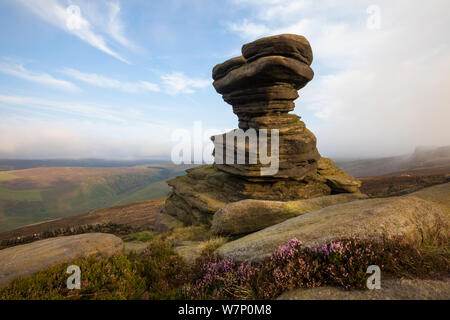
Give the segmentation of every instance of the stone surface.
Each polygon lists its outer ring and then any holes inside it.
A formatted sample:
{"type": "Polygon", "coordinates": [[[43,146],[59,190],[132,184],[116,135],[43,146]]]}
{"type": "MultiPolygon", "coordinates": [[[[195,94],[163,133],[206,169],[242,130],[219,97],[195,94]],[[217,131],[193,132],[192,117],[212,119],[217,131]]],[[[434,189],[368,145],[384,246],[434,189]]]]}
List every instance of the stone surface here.
{"type": "Polygon", "coordinates": [[[441,206],[444,211],[450,214],[450,181],[449,183],[445,183],[426,188],[424,188],[418,191],[411,194],[421,199],[431,201],[441,206]]]}
{"type": "Polygon", "coordinates": [[[214,81],[213,85],[219,93],[226,94],[243,88],[255,86],[263,86],[267,84],[276,84],[277,82],[290,83],[294,89],[298,90],[306,85],[313,78],[314,74],[312,70],[309,66],[298,60],[292,58],[273,55],[275,56],[265,56],[253,61],[244,63],[237,68],[232,68],[222,77],[214,81]]]}
{"type": "Polygon", "coordinates": [[[248,234],[282,222],[290,218],[318,210],[325,207],[367,198],[366,194],[354,193],[352,194],[342,194],[319,197],[311,199],[284,202],[282,201],[257,200],[249,199],[230,203],[220,209],[215,213],[212,221],[211,230],[213,233],[223,235],[233,235],[248,234]]]}
{"type": "Polygon", "coordinates": [[[377,290],[354,290],[348,291],[335,287],[320,287],[308,289],[302,288],[286,292],[276,299],[281,300],[450,300],[450,279],[441,280],[403,279],[381,279],[381,289],[377,290]]]}
{"type": "MultiPolygon", "coordinates": [[[[233,110],[239,119],[239,128],[244,130],[255,129],[279,129],[279,171],[270,177],[278,179],[302,179],[315,173],[320,156],[316,148],[316,138],[306,127],[299,117],[288,113],[294,109],[294,101],[298,96],[297,90],[302,89],[315,75],[309,66],[312,61],[312,51],[308,41],[302,36],[286,34],[259,39],[242,47],[243,56],[231,59],[213,69],[214,86],[217,92],[223,95],[223,99],[233,106],[233,110]]],[[[231,174],[251,178],[260,178],[262,163],[255,163],[225,163],[216,165],[218,169],[231,174]]],[[[253,153],[244,146],[227,145],[226,140],[223,136],[214,136],[216,150],[221,149],[228,154],[240,150],[248,155],[253,153]]]]}
{"type": "Polygon", "coordinates": [[[174,229],[179,227],[183,227],[183,223],[179,220],[172,216],[164,212],[161,211],[157,213],[155,220],[155,224],[154,224],[156,231],[161,233],[170,231],[174,229]]]}
{"type": "Polygon", "coordinates": [[[71,236],[59,237],[42,240],[31,243],[0,250],[0,286],[4,286],[17,277],[21,277],[30,275],[38,271],[43,270],[57,264],[69,262],[78,258],[92,256],[108,257],[112,255],[123,251],[123,243],[121,239],[111,234],[94,233],[71,236]]]}
{"type": "Polygon", "coordinates": [[[304,63],[309,66],[313,60],[313,54],[308,40],[303,36],[292,34],[284,34],[262,38],[245,45],[242,48],[242,54],[249,62],[265,56],[280,56],[291,57],[304,63]]]}
{"type": "MultiPolygon", "coordinates": [[[[204,165],[196,168],[187,170],[187,175],[171,179],[167,183],[173,188],[162,211],[187,225],[196,224],[210,224],[216,211],[230,203],[246,199],[285,201],[314,198],[342,192],[346,189],[357,193],[359,182],[352,180],[350,176],[337,168],[334,172],[331,170],[319,172],[314,176],[300,180],[292,180],[288,179],[263,181],[252,181],[218,170],[216,165],[204,165]],[[355,181],[354,184],[340,185],[339,181],[355,181]],[[334,180],[332,184],[329,180],[331,176],[334,180]],[[324,175],[320,173],[327,173],[332,175],[324,175]]],[[[156,223],[158,227],[158,217],[156,223]]]]}
{"type": "Polygon", "coordinates": [[[221,256],[232,258],[239,261],[247,261],[260,260],[272,254],[277,247],[296,237],[307,245],[313,243],[320,243],[345,237],[355,236],[364,239],[384,236],[389,237],[398,236],[410,241],[419,243],[423,242],[448,242],[450,227],[450,210],[446,209],[450,201],[450,188],[446,187],[439,188],[439,196],[437,193],[437,188],[432,191],[433,199],[426,200],[419,197],[427,197],[426,189],[406,196],[387,198],[360,200],[328,207],[296,217],[287,220],[279,224],[264,229],[228,243],[216,250],[221,256]]]}
{"type": "Polygon", "coordinates": [[[172,190],[162,211],[176,218],[186,224],[209,224],[215,212],[228,203],[246,199],[287,201],[311,198],[338,193],[359,193],[360,182],[336,167],[331,160],[322,158],[316,147],[316,137],[306,126],[297,115],[288,113],[295,109],[294,100],[298,98],[298,91],[313,79],[314,74],[310,66],[313,56],[309,42],[302,36],[290,34],[284,34],[256,40],[242,47],[242,56],[233,58],[215,66],[212,72],[214,88],[233,109],[239,120],[239,129],[243,129],[249,138],[235,141],[235,134],[242,131],[233,130],[228,133],[211,137],[214,143],[215,163],[211,166],[205,166],[187,171],[187,175],[169,181],[172,190]],[[261,135],[265,135],[260,129],[267,129],[267,151],[278,159],[277,170],[268,174],[263,174],[261,170],[270,166],[261,159],[261,135]],[[244,161],[238,161],[234,154],[244,154],[244,161]],[[273,142],[278,140],[280,148],[272,150],[273,142]],[[256,163],[249,160],[255,158],[256,163]]]}
{"type": "Polygon", "coordinates": [[[183,259],[185,261],[188,263],[192,263],[198,258],[201,256],[201,249],[200,244],[203,242],[199,241],[183,241],[181,242],[176,244],[174,248],[175,252],[180,255],[183,259]]]}
{"type": "Polygon", "coordinates": [[[330,159],[324,158],[320,158],[318,162],[318,172],[319,176],[323,177],[328,185],[329,185],[334,192],[358,192],[361,185],[361,182],[355,179],[340,168],[335,167],[333,161],[330,159]]]}

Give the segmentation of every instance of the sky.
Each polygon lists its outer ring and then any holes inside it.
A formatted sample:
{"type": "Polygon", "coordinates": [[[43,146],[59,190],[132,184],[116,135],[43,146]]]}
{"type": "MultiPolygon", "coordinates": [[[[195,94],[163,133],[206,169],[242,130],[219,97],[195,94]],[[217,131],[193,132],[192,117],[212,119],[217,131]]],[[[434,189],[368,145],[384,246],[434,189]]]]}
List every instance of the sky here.
{"type": "Polygon", "coordinates": [[[181,132],[187,135],[200,125],[205,147],[210,134],[224,132],[237,126],[237,117],[212,87],[211,70],[217,64],[241,54],[242,45],[264,36],[293,32],[305,36],[311,44],[314,54],[313,69],[316,77],[299,92],[295,111],[317,137],[319,152],[324,156],[336,158],[379,157],[411,153],[416,146],[437,146],[450,145],[450,25],[448,0],[398,0],[394,1],[334,0],[164,0],[159,1],[117,0],[1,0],[0,5],[0,158],[42,159],[59,158],[149,159],[167,159],[181,132]]]}

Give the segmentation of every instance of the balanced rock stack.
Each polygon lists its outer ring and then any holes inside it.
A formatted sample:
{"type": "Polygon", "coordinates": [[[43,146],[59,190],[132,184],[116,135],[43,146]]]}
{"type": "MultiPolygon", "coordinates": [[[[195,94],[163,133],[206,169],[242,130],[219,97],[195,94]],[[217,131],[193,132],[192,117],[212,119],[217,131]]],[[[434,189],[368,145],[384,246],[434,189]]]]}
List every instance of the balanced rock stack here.
{"type": "MultiPolygon", "coordinates": [[[[313,77],[314,73],[309,66],[312,62],[312,51],[308,42],[304,37],[296,35],[281,35],[257,40],[242,47],[243,56],[231,59],[216,66],[213,70],[214,86],[218,93],[222,94],[225,101],[233,106],[233,110],[239,119],[239,128],[245,130],[252,128],[257,130],[264,129],[277,129],[279,133],[279,167],[278,172],[269,178],[276,179],[280,178],[301,180],[317,171],[317,162],[320,158],[316,145],[316,138],[306,127],[297,115],[287,113],[295,109],[294,100],[298,98],[298,90],[304,87],[313,77]]],[[[218,164],[217,168],[228,173],[255,179],[269,179],[261,176],[261,164],[254,165],[250,164],[218,164]]],[[[223,154],[235,151],[224,146],[223,154]]],[[[225,133],[221,141],[226,141],[225,133]]]]}
{"type": "MultiPolygon", "coordinates": [[[[246,199],[272,200],[283,201],[304,199],[339,193],[359,193],[360,182],[335,166],[331,160],[321,157],[316,147],[316,139],[297,115],[288,113],[295,108],[294,100],[298,98],[298,90],[304,87],[313,77],[314,73],[310,67],[313,57],[309,42],[301,35],[284,34],[257,40],[242,47],[242,56],[231,59],[214,67],[213,72],[214,86],[217,92],[223,95],[223,99],[233,106],[233,110],[239,119],[239,128],[244,130],[255,129],[256,133],[261,129],[268,129],[268,149],[270,154],[271,137],[270,130],[277,129],[279,134],[278,171],[270,175],[261,175],[261,168],[268,166],[260,163],[228,163],[224,161],[187,170],[187,175],[167,181],[172,190],[157,220],[161,222],[175,218],[187,225],[194,224],[210,224],[215,212],[229,203],[246,199]]],[[[237,152],[238,145],[231,147],[226,142],[226,134],[212,137],[216,149],[220,148],[225,154],[237,152]]],[[[247,160],[251,151],[247,143],[239,148],[244,148],[247,160]]]]}

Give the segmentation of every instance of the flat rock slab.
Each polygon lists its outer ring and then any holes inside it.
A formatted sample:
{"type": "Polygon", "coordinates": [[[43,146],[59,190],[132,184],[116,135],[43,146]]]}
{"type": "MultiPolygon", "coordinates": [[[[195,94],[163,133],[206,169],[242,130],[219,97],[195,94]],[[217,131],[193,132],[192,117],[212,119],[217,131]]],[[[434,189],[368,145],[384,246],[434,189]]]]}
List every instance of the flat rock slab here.
{"type": "Polygon", "coordinates": [[[71,236],[58,237],[38,241],[31,243],[0,250],[0,287],[6,285],[12,280],[19,277],[27,276],[55,265],[72,261],[78,258],[92,256],[107,257],[123,251],[123,241],[119,238],[110,234],[94,233],[71,236]]]}
{"type": "Polygon", "coordinates": [[[282,222],[288,219],[327,207],[334,205],[368,198],[366,195],[359,193],[347,193],[345,194],[331,195],[309,199],[293,201],[279,201],[259,200],[249,199],[231,203],[218,210],[214,215],[211,228],[212,232],[216,234],[227,235],[233,235],[248,234],[282,222]]]}
{"type": "Polygon", "coordinates": [[[447,204],[450,200],[450,189],[446,185],[433,187],[431,191],[425,189],[407,196],[375,199],[360,200],[328,207],[293,218],[228,243],[218,249],[217,253],[222,256],[240,261],[260,261],[273,253],[276,248],[294,238],[301,240],[305,245],[324,242],[354,236],[361,239],[397,236],[416,243],[431,242],[448,239],[449,235],[450,215],[447,204]]]}
{"type": "Polygon", "coordinates": [[[450,183],[445,183],[422,189],[419,191],[410,194],[410,195],[429,201],[433,202],[441,206],[444,211],[450,216],[450,183]]]}
{"type": "Polygon", "coordinates": [[[434,280],[408,279],[395,279],[383,280],[382,278],[381,289],[377,290],[355,290],[347,291],[340,288],[332,287],[320,287],[308,289],[301,288],[286,292],[276,299],[281,300],[450,300],[450,282],[448,278],[444,281],[434,280]]]}

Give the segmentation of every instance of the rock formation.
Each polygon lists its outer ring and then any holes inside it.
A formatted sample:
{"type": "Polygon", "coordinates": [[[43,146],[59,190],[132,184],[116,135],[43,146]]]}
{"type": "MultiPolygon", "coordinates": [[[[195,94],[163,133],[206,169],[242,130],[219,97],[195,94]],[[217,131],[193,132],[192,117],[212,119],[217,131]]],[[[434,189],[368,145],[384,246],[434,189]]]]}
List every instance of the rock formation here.
{"type": "Polygon", "coordinates": [[[233,106],[233,111],[239,118],[239,128],[247,132],[254,130],[258,133],[257,140],[261,142],[260,129],[268,129],[267,139],[270,146],[274,140],[273,129],[277,129],[279,145],[278,154],[279,164],[277,173],[262,176],[261,169],[268,166],[260,161],[260,148],[252,149],[247,141],[242,144],[227,144],[227,134],[211,137],[215,145],[216,162],[212,165],[201,166],[187,171],[187,175],[173,179],[168,182],[172,189],[161,214],[174,217],[186,224],[210,223],[215,212],[228,203],[248,199],[287,201],[312,198],[337,193],[359,193],[360,182],[335,166],[332,161],[321,157],[316,147],[316,137],[306,127],[297,115],[288,113],[294,110],[294,100],[298,98],[298,90],[304,87],[313,77],[314,73],[310,67],[313,57],[309,42],[303,37],[298,35],[285,34],[256,40],[242,47],[242,56],[230,59],[214,67],[212,74],[216,91],[222,95],[224,100],[233,106]],[[221,155],[237,155],[241,150],[245,155],[245,163],[232,162],[228,163],[221,155]],[[257,164],[250,161],[251,156],[256,156],[257,164]]]}
{"type": "Polygon", "coordinates": [[[293,238],[299,238],[305,246],[333,241],[354,236],[359,239],[399,238],[405,241],[417,244],[423,243],[437,245],[446,245],[450,236],[450,183],[437,185],[405,196],[359,200],[331,206],[289,219],[225,244],[216,251],[220,256],[238,261],[259,261],[269,256],[281,245],[286,243],[293,238]]]}
{"type": "Polygon", "coordinates": [[[218,235],[231,236],[247,234],[261,230],[265,228],[282,222],[291,218],[338,204],[350,202],[367,198],[367,195],[360,193],[345,193],[302,200],[288,201],[273,201],[248,199],[230,203],[220,209],[214,214],[211,226],[211,232],[218,235]]]}

